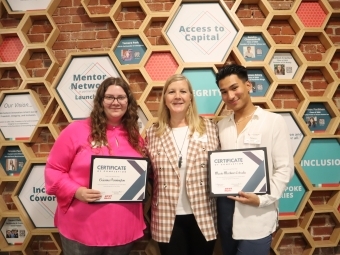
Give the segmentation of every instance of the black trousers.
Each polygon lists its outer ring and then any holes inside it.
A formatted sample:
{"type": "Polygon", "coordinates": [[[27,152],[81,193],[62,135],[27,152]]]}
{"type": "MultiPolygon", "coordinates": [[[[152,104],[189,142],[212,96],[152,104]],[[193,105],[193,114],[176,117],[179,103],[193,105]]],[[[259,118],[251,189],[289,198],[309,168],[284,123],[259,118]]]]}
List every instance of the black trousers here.
{"type": "Polygon", "coordinates": [[[158,243],[161,255],[212,255],[214,248],[216,240],[207,241],[199,228],[197,223],[193,214],[187,215],[176,215],[175,221],[171,237],[169,243],[164,243],[160,242],[158,243]]]}

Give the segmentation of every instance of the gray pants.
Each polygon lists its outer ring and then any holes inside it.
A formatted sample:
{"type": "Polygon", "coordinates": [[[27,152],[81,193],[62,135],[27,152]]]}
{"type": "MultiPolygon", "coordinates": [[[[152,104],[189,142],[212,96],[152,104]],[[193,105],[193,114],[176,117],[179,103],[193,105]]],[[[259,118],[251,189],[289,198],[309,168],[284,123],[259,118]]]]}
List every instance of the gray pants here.
{"type": "Polygon", "coordinates": [[[76,241],[71,240],[65,237],[60,234],[62,244],[63,252],[64,255],[128,255],[130,252],[132,248],[133,244],[133,242],[129,243],[125,245],[117,246],[88,246],[80,243],[76,241]]]}

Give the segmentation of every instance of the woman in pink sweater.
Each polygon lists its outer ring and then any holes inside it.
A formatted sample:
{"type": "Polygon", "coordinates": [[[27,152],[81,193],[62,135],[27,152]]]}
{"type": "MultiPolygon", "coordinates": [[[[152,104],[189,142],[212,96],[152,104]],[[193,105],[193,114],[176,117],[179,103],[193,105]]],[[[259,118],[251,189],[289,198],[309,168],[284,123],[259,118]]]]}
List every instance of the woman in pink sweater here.
{"type": "Polygon", "coordinates": [[[89,184],[91,160],[91,155],[104,155],[138,157],[143,157],[144,142],[139,133],[137,107],[138,107],[128,84],[122,78],[106,78],[99,87],[94,98],[94,106],[89,119],[73,122],[61,132],[52,149],[48,158],[45,171],[45,182],[47,193],[56,196],[58,204],[55,216],[55,225],[60,232],[64,255],[124,255],[129,253],[135,240],[143,236],[145,226],[142,207],[142,203],[102,203],[88,204],[101,198],[100,191],[89,189],[89,184]]]}

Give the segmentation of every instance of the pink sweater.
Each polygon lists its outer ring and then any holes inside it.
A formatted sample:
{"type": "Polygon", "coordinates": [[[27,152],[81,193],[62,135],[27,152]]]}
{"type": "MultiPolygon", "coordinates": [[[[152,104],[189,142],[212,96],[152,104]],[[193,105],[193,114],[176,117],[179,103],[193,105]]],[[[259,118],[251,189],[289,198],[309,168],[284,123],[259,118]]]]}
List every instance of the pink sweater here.
{"type": "MultiPolygon", "coordinates": [[[[90,166],[91,162],[91,155],[110,155],[107,147],[92,149],[88,141],[90,130],[89,120],[88,120],[75,121],[62,131],[55,143],[48,158],[45,171],[45,182],[47,193],[56,196],[58,204],[55,215],[55,225],[61,234],[67,238],[89,246],[113,246],[126,244],[135,240],[143,236],[143,230],[145,226],[142,207],[142,203],[108,203],[88,204],[80,201],[73,197],[79,187],[89,187],[90,166]]],[[[127,140],[127,133],[122,126],[114,127],[107,127],[107,137],[114,156],[121,156],[142,157],[139,153],[131,147],[127,140]]]]}

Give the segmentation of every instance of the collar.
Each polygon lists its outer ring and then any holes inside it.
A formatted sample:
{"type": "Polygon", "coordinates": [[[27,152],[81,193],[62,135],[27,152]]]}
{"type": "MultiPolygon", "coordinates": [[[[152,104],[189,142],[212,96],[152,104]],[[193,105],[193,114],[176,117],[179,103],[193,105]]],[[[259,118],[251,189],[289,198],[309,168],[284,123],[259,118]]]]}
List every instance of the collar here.
{"type": "MultiPolygon", "coordinates": [[[[256,108],[252,118],[259,119],[260,117],[260,116],[264,110],[260,107],[259,106],[255,106],[255,108],[256,108]]],[[[231,114],[226,117],[228,121],[234,121],[234,112],[231,113],[231,114]]]]}

